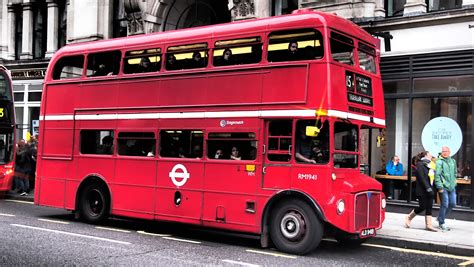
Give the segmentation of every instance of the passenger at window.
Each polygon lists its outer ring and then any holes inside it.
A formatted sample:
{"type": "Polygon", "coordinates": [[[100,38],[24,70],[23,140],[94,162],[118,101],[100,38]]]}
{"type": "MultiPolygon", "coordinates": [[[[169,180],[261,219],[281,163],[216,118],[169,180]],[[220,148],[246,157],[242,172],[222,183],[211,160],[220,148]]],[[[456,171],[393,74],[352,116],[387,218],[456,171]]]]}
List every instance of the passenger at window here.
{"type": "Polygon", "coordinates": [[[195,145],[192,150],[192,154],[191,157],[194,158],[201,158],[202,156],[202,149],[200,145],[195,145]]]}
{"type": "Polygon", "coordinates": [[[99,154],[113,154],[113,137],[109,135],[102,138],[102,144],[98,147],[97,152],[99,154]]]}
{"type": "Polygon", "coordinates": [[[154,71],[152,69],[152,65],[148,57],[142,57],[140,63],[138,67],[138,73],[142,73],[154,71]]]}
{"type": "Polygon", "coordinates": [[[328,159],[324,152],[319,144],[315,144],[312,149],[312,154],[311,159],[313,159],[317,162],[315,163],[327,163],[328,161],[328,159]]]}
{"type": "Polygon", "coordinates": [[[311,147],[313,142],[312,138],[308,137],[305,132],[305,129],[306,125],[302,124],[298,130],[298,135],[296,140],[296,144],[295,157],[298,162],[311,163],[316,163],[316,160],[312,159],[312,147],[311,147]]]}
{"type": "Polygon", "coordinates": [[[232,56],[232,52],[231,49],[227,48],[223,50],[223,52],[221,65],[228,66],[228,65],[232,65],[234,64],[232,56]]]}
{"type": "Polygon", "coordinates": [[[179,147],[178,150],[178,156],[179,158],[183,158],[187,157],[185,155],[184,149],[183,147],[179,147]]]}
{"type": "Polygon", "coordinates": [[[175,70],[179,69],[178,64],[174,55],[175,54],[168,54],[167,56],[166,69],[169,70],[175,70]]]}
{"type": "Polygon", "coordinates": [[[108,76],[112,75],[112,72],[109,72],[107,69],[106,65],[102,63],[98,65],[97,68],[94,73],[93,76],[108,76]]]}
{"type": "Polygon", "coordinates": [[[216,150],[214,157],[214,159],[223,159],[223,151],[221,149],[217,149],[219,150],[216,150]]]}
{"type": "Polygon", "coordinates": [[[287,60],[290,61],[299,60],[300,58],[298,48],[298,43],[295,41],[291,41],[288,46],[288,56],[287,60]]]}
{"type": "Polygon", "coordinates": [[[239,150],[236,148],[238,147],[233,146],[235,147],[232,147],[230,159],[235,160],[241,160],[241,155],[240,157],[239,150]]]}
{"type": "Polygon", "coordinates": [[[204,67],[204,60],[203,60],[200,52],[197,51],[193,53],[191,64],[190,68],[199,68],[204,67]]]}

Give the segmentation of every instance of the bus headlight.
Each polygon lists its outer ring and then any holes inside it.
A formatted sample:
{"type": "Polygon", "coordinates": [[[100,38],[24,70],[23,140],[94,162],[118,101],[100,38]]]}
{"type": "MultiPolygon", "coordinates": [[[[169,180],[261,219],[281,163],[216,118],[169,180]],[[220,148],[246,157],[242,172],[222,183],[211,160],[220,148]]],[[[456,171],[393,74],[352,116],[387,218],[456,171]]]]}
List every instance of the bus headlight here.
{"type": "Polygon", "coordinates": [[[385,209],[386,207],[386,200],[387,199],[383,198],[382,197],[381,204],[382,209],[385,209]]]}
{"type": "Polygon", "coordinates": [[[345,203],[342,199],[338,201],[337,204],[337,212],[339,215],[343,213],[345,209],[345,203]]]}

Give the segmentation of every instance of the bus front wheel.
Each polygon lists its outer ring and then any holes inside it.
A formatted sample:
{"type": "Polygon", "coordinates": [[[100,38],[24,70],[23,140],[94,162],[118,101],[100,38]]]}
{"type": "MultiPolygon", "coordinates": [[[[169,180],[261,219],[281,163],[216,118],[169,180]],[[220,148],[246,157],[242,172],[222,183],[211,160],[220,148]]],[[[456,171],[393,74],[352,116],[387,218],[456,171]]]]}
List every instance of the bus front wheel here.
{"type": "Polygon", "coordinates": [[[323,227],[312,208],[304,201],[297,199],[292,199],[284,202],[275,209],[270,224],[270,235],[273,242],[278,249],[283,252],[302,255],[314,250],[319,244],[322,238],[323,232],[323,227]]]}
{"type": "Polygon", "coordinates": [[[80,210],[81,216],[86,222],[91,223],[98,223],[102,221],[107,218],[110,204],[108,203],[110,202],[107,190],[104,186],[99,183],[92,183],[87,185],[82,192],[80,200],[80,210]]]}

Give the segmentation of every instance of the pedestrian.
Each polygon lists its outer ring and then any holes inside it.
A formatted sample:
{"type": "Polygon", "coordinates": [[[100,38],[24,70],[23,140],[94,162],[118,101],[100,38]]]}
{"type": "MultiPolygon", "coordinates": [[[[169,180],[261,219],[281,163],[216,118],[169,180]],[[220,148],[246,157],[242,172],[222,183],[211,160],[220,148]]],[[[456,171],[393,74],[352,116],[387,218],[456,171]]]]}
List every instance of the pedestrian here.
{"type": "Polygon", "coordinates": [[[443,146],[441,149],[441,157],[438,158],[436,165],[436,170],[435,181],[436,187],[441,195],[441,204],[437,220],[439,224],[439,228],[444,231],[449,231],[450,229],[445,223],[445,219],[452,209],[456,206],[456,202],[457,168],[456,162],[450,155],[451,152],[449,147],[443,146]]]}
{"type": "Polygon", "coordinates": [[[405,226],[410,229],[411,222],[415,216],[425,211],[425,229],[431,231],[436,232],[437,230],[433,228],[432,221],[432,209],[434,197],[433,179],[430,176],[434,178],[434,166],[432,163],[432,156],[429,151],[424,151],[419,153],[416,157],[414,161],[415,165],[416,185],[416,194],[418,198],[419,206],[410,212],[405,221],[405,226]]]}
{"type": "Polygon", "coordinates": [[[28,195],[29,191],[29,176],[32,170],[32,160],[31,151],[28,145],[24,139],[21,139],[17,145],[17,150],[15,162],[14,180],[20,195],[24,196],[28,195]]]}

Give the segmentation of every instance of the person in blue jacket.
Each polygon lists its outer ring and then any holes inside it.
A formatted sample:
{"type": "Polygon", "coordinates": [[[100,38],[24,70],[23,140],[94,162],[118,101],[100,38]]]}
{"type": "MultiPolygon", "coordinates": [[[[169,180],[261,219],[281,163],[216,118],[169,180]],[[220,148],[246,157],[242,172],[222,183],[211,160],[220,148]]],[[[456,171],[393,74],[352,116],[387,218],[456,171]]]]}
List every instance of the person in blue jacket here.
{"type": "MultiPolygon", "coordinates": [[[[400,158],[396,155],[394,155],[390,161],[386,164],[386,173],[389,175],[398,176],[402,176],[404,172],[403,164],[400,162],[400,158]]],[[[394,195],[394,180],[389,180],[388,185],[389,196],[387,198],[392,199],[394,195]]]]}

